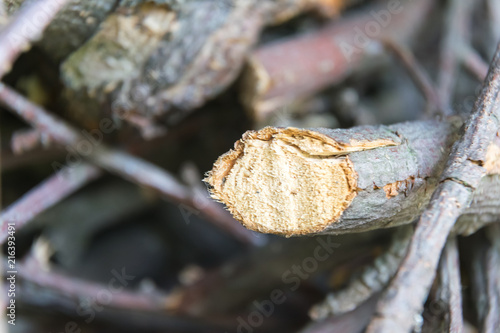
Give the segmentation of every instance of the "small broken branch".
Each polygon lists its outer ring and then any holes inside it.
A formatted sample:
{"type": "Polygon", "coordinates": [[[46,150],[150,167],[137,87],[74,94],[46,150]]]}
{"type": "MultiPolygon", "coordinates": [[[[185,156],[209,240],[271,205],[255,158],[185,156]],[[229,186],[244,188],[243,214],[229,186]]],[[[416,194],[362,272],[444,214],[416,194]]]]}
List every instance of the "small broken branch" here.
{"type": "Polygon", "coordinates": [[[414,229],[410,226],[404,226],[394,233],[389,249],[375,259],[374,263],[365,268],[361,275],[354,280],[350,282],[348,286],[340,291],[329,294],[323,302],[313,307],[310,312],[310,316],[315,320],[322,319],[332,315],[336,316],[351,311],[355,309],[370,298],[381,292],[388,282],[396,272],[402,259],[406,253],[407,248],[414,229]]]}
{"type": "Polygon", "coordinates": [[[207,329],[211,332],[220,331],[230,328],[227,324],[223,325],[214,321],[200,321],[194,318],[188,318],[167,314],[165,310],[167,295],[129,290],[125,287],[128,282],[125,278],[131,278],[125,268],[117,269],[112,275],[111,282],[107,285],[82,280],[51,269],[47,270],[41,266],[31,254],[27,259],[17,264],[18,277],[22,283],[19,288],[18,299],[25,304],[39,306],[45,306],[49,305],[63,312],[67,311],[74,316],[76,309],[93,309],[100,308],[106,311],[97,311],[96,317],[119,317],[113,319],[122,322],[128,322],[129,311],[133,311],[136,316],[149,318],[147,328],[156,327],[161,330],[192,333],[207,329]],[[111,296],[101,303],[103,292],[109,293],[111,296]]]}
{"type": "MultiPolygon", "coordinates": [[[[248,244],[258,244],[262,241],[234,222],[230,215],[206,196],[201,197],[180,182],[172,175],[166,171],[148,162],[124,152],[116,151],[102,144],[93,148],[85,157],[99,166],[143,186],[150,187],[175,203],[186,205],[195,211],[200,212],[213,223],[231,234],[241,241],[248,244]]],[[[0,101],[34,127],[48,136],[55,142],[67,146],[76,147],[78,143],[88,141],[73,128],[50,114],[42,108],[35,105],[13,90],[0,83],[0,101]]],[[[70,167],[62,170],[67,172],[70,167]]]]}
{"type": "Polygon", "coordinates": [[[22,8],[15,18],[0,31],[0,79],[8,72],[9,72],[14,61],[21,53],[29,48],[31,42],[38,40],[41,36],[44,29],[52,20],[57,13],[69,0],[37,0],[22,8]]]}
{"type": "Polygon", "coordinates": [[[31,190],[20,199],[0,213],[0,243],[2,243],[7,239],[8,233],[8,223],[14,222],[18,231],[37,215],[60,201],[86,184],[100,176],[102,172],[98,168],[88,164],[82,163],[74,168],[71,172],[67,174],[63,171],[58,172],[36,187],[31,190]]]}
{"type": "Polygon", "coordinates": [[[470,202],[474,190],[478,188],[481,180],[486,174],[487,150],[494,140],[499,129],[500,109],[500,44],[499,44],[481,93],[467,122],[464,134],[454,145],[445,170],[428,206],[420,218],[407,255],[388,289],[379,301],[377,308],[377,316],[373,319],[368,328],[367,333],[378,333],[390,331],[408,332],[412,329],[414,316],[420,313],[436,271],[438,260],[436,253],[442,250],[448,236],[460,214],[465,211],[470,202]]]}
{"type": "Polygon", "coordinates": [[[417,61],[411,52],[405,48],[388,39],[382,39],[381,42],[385,47],[388,50],[403,64],[409,75],[426,100],[427,104],[427,110],[426,114],[431,114],[434,112],[438,112],[445,115],[450,115],[449,106],[447,106],[436,92],[433,84],[430,78],[417,61]]]}

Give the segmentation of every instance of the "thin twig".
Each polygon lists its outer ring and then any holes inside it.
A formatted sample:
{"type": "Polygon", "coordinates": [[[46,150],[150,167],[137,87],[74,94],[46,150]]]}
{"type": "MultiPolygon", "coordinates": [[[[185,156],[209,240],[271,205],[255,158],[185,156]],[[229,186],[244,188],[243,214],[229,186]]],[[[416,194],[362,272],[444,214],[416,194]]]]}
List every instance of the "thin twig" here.
{"type": "Polygon", "coordinates": [[[500,278],[498,273],[500,272],[500,225],[492,225],[488,227],[487,235],[490,240],[491,244],[490,248],[488,250],[486,260],[486,285],[488,304],[486,314],[483,323],[482,332],[489,333],[499,332],[500,326],[500,319],[499,315],[500,311],[500,278]]]}
{"type": "MultiPolygon", "coordinates": [[[[140,322],[148,322],[148,328],[155,327],[162,331],[165,330],[179,332],[199,332],[205,329],[209,332],[218,332],[230,329],[230,324],[220,323],[216,320],[210,321],[201,321],[194,318],[190,318],[169,314],[165,311],[167,296],[157,292],[149,293],[138,291],[128,290],[127,286],[136,277],[129,274],[126,269],[120,267],[110,272],[110,279],[107,284],[85,281],[62,273],[52,269],[46,270],[40,264],[31,254],[24,261],[17,263],[18,278],[23,282],[18,291],[18,299],[25,304],[32,304],[38,306],[50,304],[51,309],[58,308],[63,312],[68,310],[70,315],[75,315],[75,309],[89,309],[98,310],[93,312],[96,317],[107,318],[114,321],[127,322],[131,325],[137,326],[136,331],[141,331],[145,329],[140,322]],[[135,318],[129,321],[127,318],[132,310],[135,318]],[[136,320],[140,317],[144,320],[136,320]]],[[[79,317],[82,323],[87,323],[90,317],[79,317]]]]}
{"type": "Polygon", "coordinates": [[[485,79],[488,72],[488,65],[471,45],[467,44],[463,44],[461,53],[462,61],[465,68],[481,82],[485,79]]]}
{"type": "Polygon", "coordinates": [[[447,317],[449,332],[456,333],[463,332],[463,326],[462,303],[461,290],[460,269],[457,242],[455,237],[450,237],[445,247],[441,260],[440,271],[441,295],[438,296],[440,301],[446,302],[448,307],[449,319],[447,317]]]}
{"type": "Polygon", "coordinates": [[[465,37],[467,29],[469,25],[471,10],[473,3],[472,1],[452,0],[449,5],[445,19],[444,37],[441,44],[439,64],[439,71],[437,81],[437,89],[440,100],[446,107],[443,111],[451,111],[444,115],[450,115],[452,111],[450,107],[453,89],[455,84],[455,79],[457,67],[461,49],[459,45],[465,43],[465,37]]]}
{"type": "MultiPolygon", "coordinates": [[[[255,237],[253,233],[234,221],[230,214],[219,205],[209,199],[208,194],[200,195],[198,191],[192,191],[180,182],[172,175],[166,171],[144,160],[126,153],[109,148],[102,144],[93,148],[85,157],[97,165],[113,173],[117,174],[138,184],[154,189],[168,199],[180,205],[180,209],[187,209],[190,215],[199,212],[220,228],[231,234],[237,239],[247,244],[261,244],[264,239],[255,237]]],[[[89,141],[79,134],[77,130],[50,114],[42,108],[35,105],[12,89],[0,83],[0,101],[18,115],[52,140],[62,145],[75,147],[79,143],[89,141]]]]}
{"type": "Polygon", "coordinates": [[[74,168],[68,175],[62,176],[63,171],[58,172],[42,183],[31,190],[20,199],[0,213],[0,243],[2,243],[7,239],[8,233],[8,223],[14,222],[16,226],[17,231],[34,217],[43,211],[57,203],[89,182],[95,179],[101,175],[101,171],[97,168],[86,163],[82,163],[74,168]]]}
{"type": "Polygon", "coordinates": [[[0,79],[8,72],[9,72],[14,61],[18,57],[20,53],[28,49],[31,42],[38,40],[41,36],[43,31],[59,11],[69,0],[39,0],[30,3],[21,9],[17,15],[4,29],[0,31],[0,79]]]}
{"type": "Polygon", "coordinates": [[[394,55],[401,63],[407,71],[413,81],[424,97],[427,103],[427,114],[431,114],[434,112],[439,111],[448,115],[449,111],[441,111],[446,108],[441,101],[431,80],[425,71],[418,62],[410,51],[401,45],[397,44],[391,40],[387,39],[381,39],[380,41],[384,47],[394,55]]]}
{"type": "Polygon", "coordinates": [[[355,309],[374,295],[379,294],[397,270],[406,251],[413,232],[412,226],[408,225],[400,228],[393,236],[389,249],[384,253],[378,256],[374,263],[365,268],[359,277],[350,282],[348,286],[341,290],[327,295],[326,299],[322,302],[314,306],[310,311],[310,316],[316,320],[324,319],[329,316],[333,315],[337,316],[355,309]]]}
{"type": "Polygon", "coordinates": [[[463,137],[455,143],[440,183],[433,195],[430,203],[419,220],[415,233],[410,244],[409,251],[388,289],[379,302],[377,308],[377,315],[372,321],[367,331],[368,333],[393,331],[398,332],[409,332],[413,325],[415,316],[420,313],[435,275],[438,262],[437,255],[443,248],[449,233],[458,217],[468,205],[475,189],[486,172],[482,166],[485,162],[487,148],[498,131],[500,115],[500,44],[499,44],[481,93],[476,103],[465,128],[463,137]]]}

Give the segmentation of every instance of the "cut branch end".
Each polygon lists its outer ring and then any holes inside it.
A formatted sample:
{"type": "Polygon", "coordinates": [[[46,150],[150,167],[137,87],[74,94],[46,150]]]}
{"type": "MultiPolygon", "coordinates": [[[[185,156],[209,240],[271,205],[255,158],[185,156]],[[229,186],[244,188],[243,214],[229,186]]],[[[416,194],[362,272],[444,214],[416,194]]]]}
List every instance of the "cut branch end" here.
{"type": "Polygon", "coordinates": [[[363,150],[394,143],[386,140],[341,142],[315,131],[293,128],[279,128],[267,127],[259,131],[249,131],[235,144],[235,148],[219,158],[205,180],[211,187],[212,196],[226,205],[236,219],[249,229],[261,232],[292,236],[320,232],[336,221],[350,204],[356,195],[357,175],[347,153],[363,150]]]}

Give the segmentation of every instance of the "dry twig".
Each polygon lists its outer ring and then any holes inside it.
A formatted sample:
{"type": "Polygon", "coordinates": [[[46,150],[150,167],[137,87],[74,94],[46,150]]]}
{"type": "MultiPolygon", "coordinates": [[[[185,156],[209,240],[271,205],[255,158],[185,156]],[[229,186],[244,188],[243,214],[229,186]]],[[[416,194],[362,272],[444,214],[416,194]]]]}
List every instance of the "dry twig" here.
{"type": "Polygon", "coordinates": [[[21,228],[38,214],[57,203],[89,182],[101,175],[101,171],[97,168],[86,163],[82,163],[74,168],[71,173],[67,175],[63,175],[63,171],[58,172],[23,196],[23,197],[9,207],[2,211],[0,217],[0,244],[5,241],[8,235],[8,223],[14,222],[17,229],[21,228]]]}
{"type": "MultiPolygon", "coordinates": [[[[149,187],[157,191],[168,199],[176,203],[185,205],[200,212],[216,225],[228,232],[244,243],[257,244],[262,241],[240,226],[236,224],[229,214],[221,207],[208,199],[208,196],[200,196],[178,181],[166,171],[150,163],[126,153],[107,148],[102,144],[93,148],[86,157],[97,165],[134,182],[140,185],[149,187]]],[[[35,105],[13,90],[0,83],[0,101],[9,108],[40,131],[50,137],[53,141],[63,145],[75,147],[78,143],[88,141],[73,128],[50,114],[42,108],[35,105]]]]}
{"type": "Polygon", "coordinates": [[[467,122],[463,137],[455,143],[446,168],[441,177],[441,181],[431,199],[429,206],[424,212],[419,221],[410,245],[409,251],[391,284],[380,300],[377,307],[377,315],[370,324],[367,333],[394,331],[401,332],[409,332],[413,325],[414,316],[420,312],[435,274],[438,261],[436,253],[443,249],[446,239],[459,215],[463,212],[470,202],[473,192],[478,186],[482,177],[486,174],[485,165],[488,148],[498,133],[500,114],[500,46],[499,44],[481,93],[467,122]]]}
{"type": "Polygon", "coordinates": [[[458,251],[457,242],[455,237],[450,237],[442,254],[439,272],[440,284],[440,289],[437,296],[438,300],[446,303],[447,311],[446,325],[449,332],[463,332],[462,299],[462,289],[460,275],[460,269],[458,251]]]}

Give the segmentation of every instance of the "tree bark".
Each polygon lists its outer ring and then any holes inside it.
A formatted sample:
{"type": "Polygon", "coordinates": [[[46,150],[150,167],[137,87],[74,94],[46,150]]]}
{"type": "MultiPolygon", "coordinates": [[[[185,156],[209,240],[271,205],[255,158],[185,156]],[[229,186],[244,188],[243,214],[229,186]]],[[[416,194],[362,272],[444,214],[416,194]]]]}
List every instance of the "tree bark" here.
{"type": "MultiPolygon", "coordinates": [[[[457,138],[458,126],[449,122],[426,121],[401,123],[389,126],[370,126],[347,129],[327,129],[265,128],[259,131],[248,131],[232,150],[219,158],[205,180],[211,188],[212,196],[224,203],[236,219],[252,230],[289,236],[305,234],[334,234],[364,231],[410,223],[416,219],[430,200],[452,143],[457,138]]],[[[498,175],[491,175],[484,179],[470,208],[464,213],[463,220],[457,227],[457,232],[470,233],[486,222],[497,221],[498,207],[498,175]]],[[[497,174],[497,155],[492,153],[490,171],[497,174]]],[[[490,151],[496,151],[496,142],[490,151]]]]}

